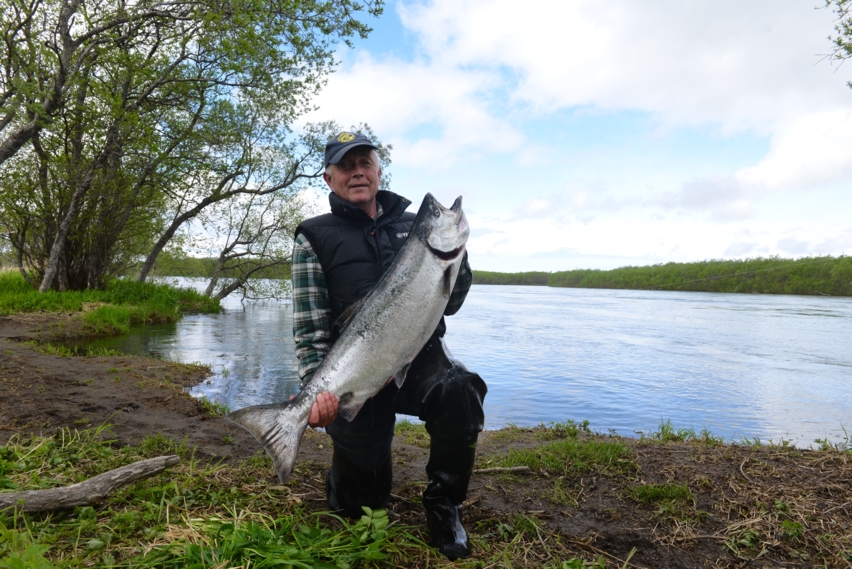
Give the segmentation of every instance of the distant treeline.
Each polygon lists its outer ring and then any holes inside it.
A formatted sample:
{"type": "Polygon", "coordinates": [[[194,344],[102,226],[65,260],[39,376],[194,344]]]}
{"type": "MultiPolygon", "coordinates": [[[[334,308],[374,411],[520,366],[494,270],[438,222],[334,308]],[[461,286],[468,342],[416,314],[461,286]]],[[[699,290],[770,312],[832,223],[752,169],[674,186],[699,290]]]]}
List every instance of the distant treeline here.
{"type": "Polygon", "coordinates": [[[540,272],[505,273],[473,270],[473,284],[500,285],[522,285],[545,286],[549,285],[549,279],[552,273],[540,272]]]}
{"type": "MultiPolygon", "coordinates": [[[[173,257],[161,253],[151,274],[157,276],[190,277],[197,277],[208,278],[212,276],[215,270],[216,258],[173,257]]],[[[278,279],[291,279],[290,264],[286,265],[280,265],[260,270],[253,274],[253,278],[278,279]]],[[[224,277],[234,277],[227,269],[222,272],[224,277]]]]}
{"type": "Polygon", "coordinates": [[[637,267],[630,266],[609,270],[582,269],[550,273],[539,272],[505,273],[474,271],[474,284],[545,285],[555,287],[693,291],[786,294],[852,296],[852,258],[845,256],[836,257],[825,256],[802,258],[794,260],[774,257],[739,260],[714,260],[692,263],[671,263],[637,267]]]}

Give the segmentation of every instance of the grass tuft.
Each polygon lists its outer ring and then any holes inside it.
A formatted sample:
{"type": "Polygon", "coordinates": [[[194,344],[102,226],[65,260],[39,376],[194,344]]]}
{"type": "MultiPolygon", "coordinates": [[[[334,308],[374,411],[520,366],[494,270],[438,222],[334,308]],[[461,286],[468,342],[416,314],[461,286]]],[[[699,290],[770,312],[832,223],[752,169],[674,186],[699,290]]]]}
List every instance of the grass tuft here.
{"type": "Polygon", "coordinates": [[[640,503],[655,504],[667,501],[691,501],[695,498],[686,485],[678,485],[664,484],[660,485],[654,484],[645,484],[633,488],[630,492],[631,497],[640,503]]]}
{"type": "Polygon", "coordinates": [[[724,439],[713,435],[710,431],[705,428],[698,432],[693,428],[685,428],[675,429],[672,425],[669,419],[661,423],[657,431],[653,432],[637,432],[640,436],[640,440],[648,442],[685,442],[689,441],[698,442],[712,446],[724,444],[724,439]]]}
{"type": "Polygon", "coordinates": [[[404,442],[407,444],[424,448],[430,448],[430,434],[426,431],[425,424],[419,423],[414,423],[406,419],[404,419],[396,422],[394,430],[395,435],[401,436],[404,442]]]}
{"type": "Polygon", "coordinates": [[[621,442],[610,441],[566,439],[528,449],[510,449],[500,466],[529,466],[532,470],[561,475],[595,472],[609,475],[629,473],[636,470],[636,465],[631,459],[631,450],[621,442]]]}
{"type": "Polygon", "coordinates": [[[590,434],[589,421],[585,420],[579,423],[569,419],[567,422],[551,422],[546,425],[541,424],[536,431],[535,438],[539,440],[552,440],[566,438],[576,439],[580,433],[590,434]]]}
{"type": "Polygon", "coordinates": [[[198,399],[202,408],[206,414],[213,417],[217,417],[227,415],[230,411],[229,407],[222,403],[210,400],[206,396],[202,396],[198,399]]]}

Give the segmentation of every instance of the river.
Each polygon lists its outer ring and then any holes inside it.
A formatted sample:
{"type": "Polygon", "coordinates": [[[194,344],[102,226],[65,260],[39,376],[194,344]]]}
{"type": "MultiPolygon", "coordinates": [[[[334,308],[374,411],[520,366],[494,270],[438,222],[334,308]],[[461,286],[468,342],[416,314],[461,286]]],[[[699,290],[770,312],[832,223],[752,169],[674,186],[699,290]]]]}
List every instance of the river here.
{"type": "MultiPolygon", "coordinates": [[[[852,430],[852,298],[474,285],[460,313],[448,319],[447,343],[454,355],[485,379],[490,389],[485,402],[487,427],[528,426],[555,421],[588,419],[593,430],[629,435],[656,430],[664,420],[679,428],[705,429],[728,440],[788,441],[807,448],[816,438],[847,442],[844,427],[852,430]]],[[[188,315],[175,324],[136,328],[128,336],[98,340],[97,345],[132,353],[212,365],[213,377],[192,391],[235,408],[285,399],[298,391],[289,303],[245,303],[226,298],[220,315],[188,315]]]]}

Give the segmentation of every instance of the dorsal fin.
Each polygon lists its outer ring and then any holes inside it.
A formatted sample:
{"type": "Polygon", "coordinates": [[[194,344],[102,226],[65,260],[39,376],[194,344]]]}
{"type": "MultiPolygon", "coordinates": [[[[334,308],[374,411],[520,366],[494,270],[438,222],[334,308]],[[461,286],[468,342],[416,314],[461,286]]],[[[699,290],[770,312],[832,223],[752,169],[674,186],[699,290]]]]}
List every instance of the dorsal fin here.
{"type": "Polygon", "coordinates": [[[360,308],[363,303],[363,299],[351,305],[337,318],[332,327],[332,337],[336,340],[342,333],[351,320],[356,311],[360,308]]]}

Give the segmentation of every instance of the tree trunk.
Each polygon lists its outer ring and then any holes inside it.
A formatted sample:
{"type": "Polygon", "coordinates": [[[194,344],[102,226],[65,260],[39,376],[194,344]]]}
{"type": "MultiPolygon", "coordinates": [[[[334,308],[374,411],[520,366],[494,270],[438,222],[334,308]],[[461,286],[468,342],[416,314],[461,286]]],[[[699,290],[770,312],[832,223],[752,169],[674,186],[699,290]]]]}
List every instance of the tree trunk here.
{"type": "Polygon", "coordinates": [[[124,485],[161,473],[167,468],[177,465],[181,461],[178,456],[170,455],[157,457],[136,462],[107,472],[76,484],[60,488],[6,493],[0,493],[0,512],[13,508],[23,512],[32,512],[49,511],[93,504],[104,499],[114,490],[124,485]]]}
{"type": "Polygon", "coordinates": [[[215,267],[214,272],[206,289],[203,294],[208,297],[212,296],[214,290],[218,282],[224,264],[223,253],[218,259],[215,267]]]}
{"type": "Polygon", "coordinates": [[[50,289],[59,267],[59,260],[69,231],[76,215],[79,204],[91,183],[90,175],[85,183],[80,184],[75,191],[69,204],[69,208],[58,229],[55,238],[51,247],[47,266],[45,270],[43,279],[39,288],[39,293],[45,293],[50,289]]]}

